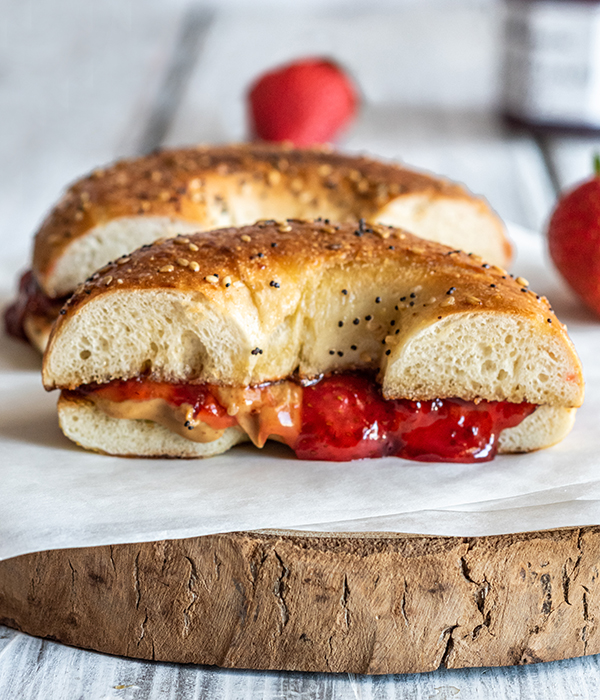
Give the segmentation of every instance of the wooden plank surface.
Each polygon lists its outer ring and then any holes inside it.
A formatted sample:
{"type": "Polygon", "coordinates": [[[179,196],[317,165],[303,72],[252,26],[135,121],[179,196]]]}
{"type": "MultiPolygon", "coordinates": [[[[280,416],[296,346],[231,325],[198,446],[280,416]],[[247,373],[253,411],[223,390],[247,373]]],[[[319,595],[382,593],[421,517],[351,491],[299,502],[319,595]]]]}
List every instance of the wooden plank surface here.
{"type": "Polygon", "coordinates": [[[143,659],[216,665],[227,668],[370,674],[430,672],[442,668],[524,665],[600,652],[600,636],[595,622],[599,609],[597,566],[600,549],[600,526],[469,538],[380,533],[345,534],[272,531],[240,532],[172,540],[56,550],[24,555],[0,562],[0,622],[34,635],[97,651],[143,659]]]}
{"type": "Polygon", "coordinates": [[[0,109],[3,127],[0,136],[0,240],[3,252],[0,262],[0,290],[5,297],[12,286],[15,271],[26,266],[33,232],[46,211],[69,182],[102,163],[136,153],[146,124],[146,116],[152,105],[172,54],[183,8],[176,1],[169,7],[160,0],[106,0],[100,3],[57,0],[46,1],[3,2],[2,69],[0,88],[0,109]]]}
{"type": "MultiPolygon", "coordinates": [[[[401,8],[355,9],[352,13],[312,6],[303,13],[281,12],[253,13],[247,8],[220,12],[198,57],[166,142],[220,141],[244,138],[243,93],[249,81],[264,69],[298,55],[321,53],[335,56],[354,72],[364,91],[366,104],[360,118],[345,140],[346,147],[396,158],[455,177],[488,198],[503,216],[535,229],[541,225],[553,201],[553,190],[539,150],[531,139],[506,133],[495,118],[498,23],[492,3],[470,1],[443,3],[408,3],[401,8]]],[[[163,82],[173,66],[174,44],[182,35],[183,3],[154,0],[106,0],[101,3],[23,0],[5,3],[0,100],[3,123],[0,152],[4,168],[0,174],[0,240],[5,248],[0,264],[0,292],[8,293],[16,269],[25,265],[31,231],[67,181],[101,163],[140,150],[163,82]]],[[[0,627],[0,697],[39,698],[266,698],[300,697],[311,698],[597,698],[600,664],[598,656],[516,668],[442,670],[423,675],[368,677],[346,675],[246,672],[126,660],[71,648],[0,627]]],[[[555,138],[549,152],[561,183],[569,184],[585,175],[589,153],[597,143],[555,138]]]]}

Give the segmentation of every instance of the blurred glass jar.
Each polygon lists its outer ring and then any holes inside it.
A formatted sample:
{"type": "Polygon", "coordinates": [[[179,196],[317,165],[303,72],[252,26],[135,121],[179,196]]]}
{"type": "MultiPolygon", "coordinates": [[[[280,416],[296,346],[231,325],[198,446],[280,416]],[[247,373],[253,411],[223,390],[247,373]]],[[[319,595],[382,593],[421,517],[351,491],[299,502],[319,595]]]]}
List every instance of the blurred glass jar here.
{"type": "Polygon", "coordinates": [[[505,0],[504,54],[503,73],[503,112],[507,119],[530,127],[582,131],[600,131],[600,0],[505,0]]]}

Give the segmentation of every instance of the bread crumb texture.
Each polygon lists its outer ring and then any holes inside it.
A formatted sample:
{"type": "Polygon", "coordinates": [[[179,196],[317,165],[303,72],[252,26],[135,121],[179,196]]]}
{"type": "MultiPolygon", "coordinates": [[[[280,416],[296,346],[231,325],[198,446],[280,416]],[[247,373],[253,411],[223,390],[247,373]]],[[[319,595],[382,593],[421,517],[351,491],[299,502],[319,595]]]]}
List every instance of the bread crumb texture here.
{"type": "Polygon", "coordinates": [[[581,404],[583,387],[580,363],[565,330],[546,301],[502,270],[473,256],[415,237],[404,231],[380,225],[333,224],[325,219],[308,220],[261,221],[254,225],[184,236],[145,246],[123,259],[105,266],[75,292],[57,320],[44,361],[44,382],[47,388],[65,388],[145,374],[159,380],[241,386],[291,377],[314,378],[329,372],[369,370],[377,372],[385,397],[420,399],[457,396],[469,400],[478,398],[571,407],[581,404]]]}

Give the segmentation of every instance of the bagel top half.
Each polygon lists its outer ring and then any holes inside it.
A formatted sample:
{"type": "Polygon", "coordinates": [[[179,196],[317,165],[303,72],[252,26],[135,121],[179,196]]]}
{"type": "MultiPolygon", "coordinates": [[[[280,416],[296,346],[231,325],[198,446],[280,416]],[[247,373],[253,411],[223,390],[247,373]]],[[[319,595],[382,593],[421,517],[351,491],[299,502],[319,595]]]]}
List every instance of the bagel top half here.
{"type": "Polygon", "coordinates": [[[582,367],[563,326],[543,298],[536,295],[522,278],[513,279],[502,269],[469,255],[389,227],[290,220],[280,223],[268,221],[238,229],[231,228],[155,242],[102,268],[70,298],[54,327],[44,359],[43,378],[46,388],[69,388],[144,375],[157,380],[236,386],[254,385],[292,377],[311,379],[327,373],[354,370],[377,371],[385,398],[428,399],[450,397],[525,402],[572,408],[580,405],[583,395],[582,367]]]}
{"type": "Polygon", "coordinates": [[[460,186],[392,164],[315,149],[293,149],[282,145],[248,145],[167,150],[100,169],[73,184],[43,223],[34,241],[33,274],[44,293],[53,299],[67,294],[102,265],[158,238],[227,226],[246,225],[260,219],[313,218],[319,216],[333,220],[382,222],[404,228],[422,237],[479,254],[487,261],[506,266],[512,252],[499,219],[483,199],[473,196],[460,186]]]}

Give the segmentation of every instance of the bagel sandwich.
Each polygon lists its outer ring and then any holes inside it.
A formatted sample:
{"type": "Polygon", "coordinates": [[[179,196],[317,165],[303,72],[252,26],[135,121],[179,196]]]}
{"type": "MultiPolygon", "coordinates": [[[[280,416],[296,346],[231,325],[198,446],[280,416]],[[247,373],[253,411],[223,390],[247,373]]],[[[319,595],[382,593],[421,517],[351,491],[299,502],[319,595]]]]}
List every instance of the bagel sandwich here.
{"type": "Polygon", "coordinates": [[[420,236],[479,254],[490,262],[506,266],[512,252],[500,220],[483,199],[474,196],[459,185],[389,163],[316,149],[293,149],[285,146],[252,144],[167,150],[136,159],[118,162],[74,183],[41,225],[35,239],[32,268],[22,279],[18,299],[8,311],[6,319],[9,333],[27,339],[42,352],[58,310],[77,285],[106,263],[158,238],[228,226],[246,225],[260,219],[311,218],[321,216],[332,220],[380,222],[402,227],[420,236]]]}
{"type": "Polygon", "coordinates": [[[546,300],[531,291],[526,281],[471,255],[384,225],[339,224],[318,220],[261,221],[252,226],[217,230],[155,242],[100,269],[67,302],[54,326],[42,365],[45,389],[62,389],[58,407],[60,425],[67,436],[85,448],[115,455],[185,457],[212,456],[248,439],[261,448],[268,438],[286,443],[302,458],[340,460],[393,455],[421,460],[474,461],[491,459],[497,452],[527,452],[554,444],[568,434],[584,394],[581,366],[571,342],[546,300]]]}

